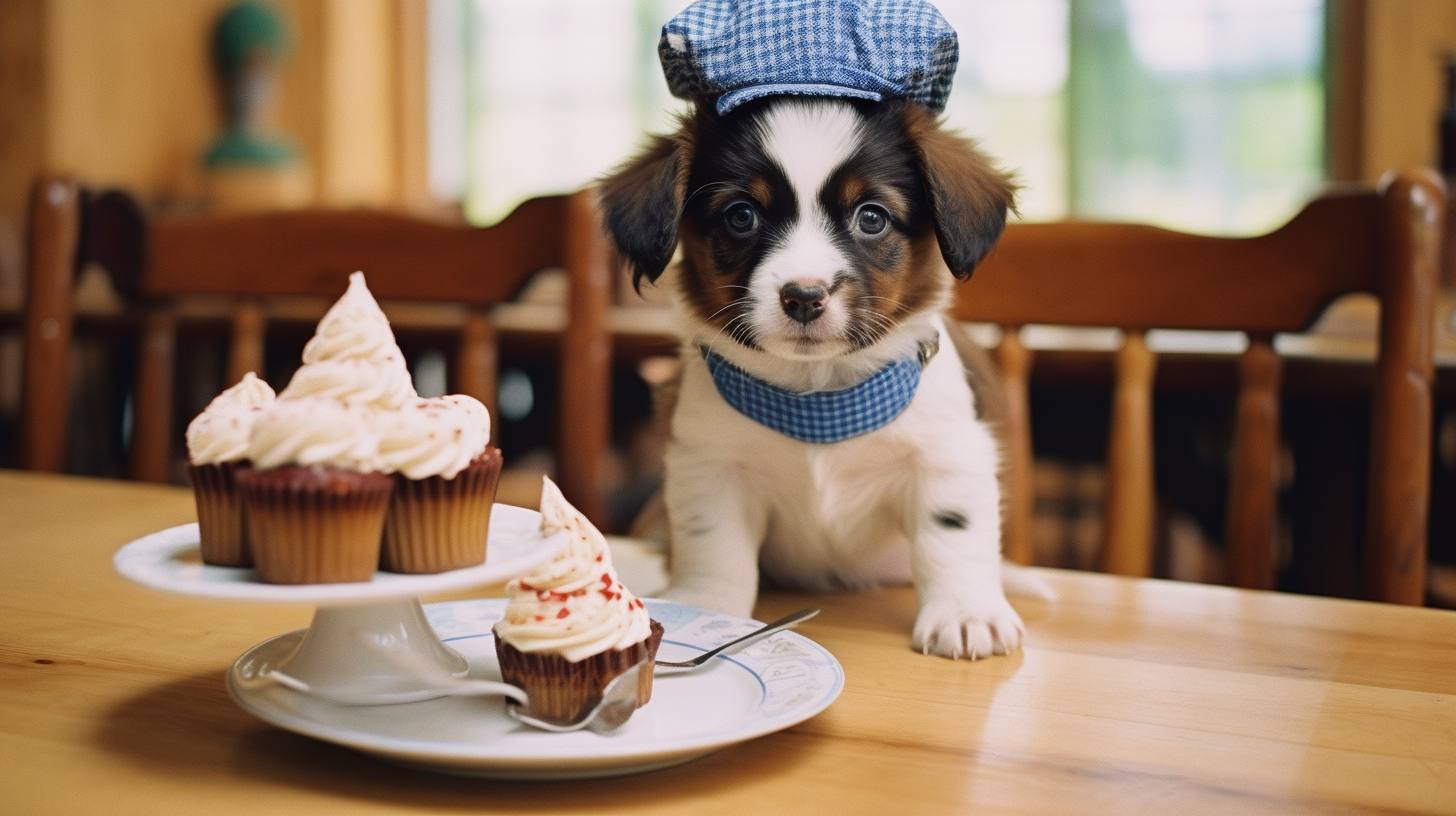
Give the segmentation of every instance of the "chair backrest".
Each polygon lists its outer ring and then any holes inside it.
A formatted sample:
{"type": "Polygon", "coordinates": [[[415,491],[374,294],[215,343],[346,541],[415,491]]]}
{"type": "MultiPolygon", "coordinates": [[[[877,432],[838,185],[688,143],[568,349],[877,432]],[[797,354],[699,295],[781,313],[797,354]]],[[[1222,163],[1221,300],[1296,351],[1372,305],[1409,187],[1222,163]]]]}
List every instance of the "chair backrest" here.
{"type": "Polygon", "coordinates": [[[1154,508],[1151,413],[1155,358],[1143,339],[1148,329],[1240,330],[1248,333],[1249,344],[1241,359],[1226,537],[1230,582],[1248,588],[1272,588],[1275,576],[1276,466],[1282,362],[1272,347],[1274,333],[1305,330],[1332,299],[1350,292],[1371,292],[1382,302],[1373,414],[1364,574],[1366,594],[1374,599],[1415,604],[1423,603],[1431,436],[1434,307],[1445,196],[1443,183],[1432,172],[1418,171],[1389,177],[1378,191],[1344,189],[1316,199],[1284,227],[1268,235],[1236,239],[1191,235],[1140,225],[1075,222],[1011,225],[971,280],[959,286],[954,314],[962,320],[992,322],[1006,329],[998,354],[1011,398],[1007,555],[1024,562],[1030,557],[1032,497],[1028,378],[1034,355],[1019,342],[1017,329],[1030,323],[1121,328],[1125,339],[1116,354],[1104,540],[1104,569],[1118,574],[1147,575],[1151,569],[1154,508]]]}
{"type": "MultiPolygon", "coordinates": [[[[562,489],[590,518],[602,522],[606,503],[601,488],[609,430],[611,345],[606,319],[614,284],[611,246],[600,224],[593,192],[527,200],[502,222],[487,229],[441,224],[396,214],[366,211],[298,211],[222,217],[161,217],[146,222],[139,242],[144,268],[132,287],[139,300],[141,329],[128,470],[132,478],[165,482],[171,470],[177,321],[175,298],[221,294],[231,299],[228,382],[262,368],[266,322],[262,299],[281,296],[338,297],[355,269],[366,273],[371,291],[382,300],[448,301],[467,305],[470,313],[461,327],[454,388],[494,407],[498,355],[495,333],[484,307],[513,298],[532,274],[546,267],[564,267],[570,279],[569,321],[560,343],[558,473],[562,489]]],[[[60,471],[65,455],[67,361],[73,322],[71,292],[75,274],[89,259],[82,236],[97,232],[84,192],[65,179],[41,179],[32,200],[30,296],[26,316],[27,350],[23,415],[24,467],[60,471]]]]}

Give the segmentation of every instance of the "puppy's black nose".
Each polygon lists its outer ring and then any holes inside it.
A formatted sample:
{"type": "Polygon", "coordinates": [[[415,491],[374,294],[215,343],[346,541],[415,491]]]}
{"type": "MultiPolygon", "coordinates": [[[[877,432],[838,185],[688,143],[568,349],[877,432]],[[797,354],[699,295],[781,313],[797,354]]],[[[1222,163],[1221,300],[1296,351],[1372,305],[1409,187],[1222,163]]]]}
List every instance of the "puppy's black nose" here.
{"type": "Polygon", "coordinates": [[[804,287],[796,283],[789,283],[782,288],[780,294],[782,308],[790,318],[803,324],[807,324],[818,318],[825,310],[825,301],[827,297],[827,290],[821,286],[804,287]]]}

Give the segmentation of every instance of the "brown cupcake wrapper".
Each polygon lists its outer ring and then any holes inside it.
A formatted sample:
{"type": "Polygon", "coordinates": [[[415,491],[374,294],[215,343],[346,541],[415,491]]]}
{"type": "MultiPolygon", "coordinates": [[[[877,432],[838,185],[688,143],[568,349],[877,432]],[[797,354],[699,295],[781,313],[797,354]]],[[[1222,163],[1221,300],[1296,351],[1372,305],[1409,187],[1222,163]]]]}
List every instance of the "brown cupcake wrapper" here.
{"type": "Polygon", "coordinates": [[[662,625],[652,619],[648,639],[625,649],[610,650],[574,663],[555,653],[526,653],[517,649],[498,636],[494,639],[503,681],[524,689],[528,697],[527,714],[543,719],[566,723],[578,721],[600,702],[603,691],[613,678],[645,660],[639,675],[637,707],[645,705],[651,698],[654,662],[664,631],[662,625]]]}
{"type": "Polygon", "coordinates": [[[330,467],[286,466],[266,471],[238,468],[234,480],[243,499],[251,537],[255,569],[263,582],[281,584],[362,582],[370,580],[378,565],[383,523],[393,485],[392,477],[379,473],[361,473],[330,467]]]}
{"type": "Polygon", "coordinates": [[[248,567],[253,565],[247,522],[242,500],[235,487],[234,476],[236,468],[247,465],[238,461],[200,465],[188,464],[187,471],[194,493],[199,525],[201,557],[205,564],[235,567],[248,567]]]}
{"type": "Polygon", "coordinates": [[[414,480],[394,473],[394,487],[385,521],[380,563],[381,569],[401,573],[429,574],[479,565],[485,562],[490,517],[502,464],[501,452],[496,447],[489,447],[451,480],[437,476],[414,480]]]}

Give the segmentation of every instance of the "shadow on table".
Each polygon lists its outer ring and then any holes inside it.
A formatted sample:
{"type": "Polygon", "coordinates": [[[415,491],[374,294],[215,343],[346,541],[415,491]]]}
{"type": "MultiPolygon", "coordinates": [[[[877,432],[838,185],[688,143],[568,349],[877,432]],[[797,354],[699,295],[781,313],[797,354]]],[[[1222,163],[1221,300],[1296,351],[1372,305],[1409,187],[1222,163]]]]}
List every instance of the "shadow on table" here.
{"type": "Polygon", "coordinates": [[[223,670],[163,683],[114,707],[95,735],[100,746],[148,771],[172,777],[182,786],[215,785],[228,796],[246,797],[250,788],[281,786],[346,798],[411,805],[508,807],[549,812],[598,810],[605,804],[647,808],[670,801],[677,807],[731,788],[736,790],[774,784],[775,780],[814,758],[823,738],[792,729],[737,745],[678,767],[636,776],[571,782],[514,782],[455,777],[396,766],[353,751],[269,726],[238,708],[226,691],[223,670]]]}

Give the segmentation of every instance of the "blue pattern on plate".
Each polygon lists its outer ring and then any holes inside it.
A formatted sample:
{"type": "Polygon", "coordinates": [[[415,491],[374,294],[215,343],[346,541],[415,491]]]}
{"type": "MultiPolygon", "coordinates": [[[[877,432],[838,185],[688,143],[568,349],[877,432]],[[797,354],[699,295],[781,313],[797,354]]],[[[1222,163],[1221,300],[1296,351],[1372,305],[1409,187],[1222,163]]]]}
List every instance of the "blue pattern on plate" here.
{"type": "MultiPolygon", "coordinates": [[[[763,688],[763,699],[738,728],[788,714],[816,700],[829,700],[837,696],[844,683],[843,670],[828,652],[802,636],[792,632],[780,632],[729,657],[720,658],[740,667],[755,677],[763,688]]],[[[705,651],[756,629],[761,624],[747,619],[659,600],[647,600],[648,613],[673,636],[667,642],[705,651]]],[[[481,599],[424,605],[427,619],[444,641],[489,636],[492,625],[502,617],[506,603],[505,599],[481,599]]]]}

